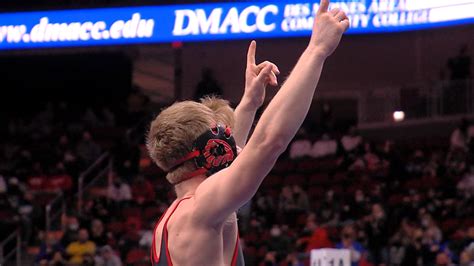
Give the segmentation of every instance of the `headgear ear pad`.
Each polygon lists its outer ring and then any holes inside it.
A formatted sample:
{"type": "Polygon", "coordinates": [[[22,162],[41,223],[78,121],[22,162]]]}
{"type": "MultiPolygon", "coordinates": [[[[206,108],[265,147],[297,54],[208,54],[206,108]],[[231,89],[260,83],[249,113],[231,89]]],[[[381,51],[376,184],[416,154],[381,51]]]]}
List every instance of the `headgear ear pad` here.
{"type": "Polygon", "coordinates": [[[231,133],[230,128],[217,125],[216,127],[212,128],[204,133],[195,140],[193,144],[193,150],[199,151],[199,155],[194,158],[197,168],[203,168],[207,170],[206,175],[209,176],[229,166],[233,162],[237,155],[237,150],[235,141],[231,133]]]}

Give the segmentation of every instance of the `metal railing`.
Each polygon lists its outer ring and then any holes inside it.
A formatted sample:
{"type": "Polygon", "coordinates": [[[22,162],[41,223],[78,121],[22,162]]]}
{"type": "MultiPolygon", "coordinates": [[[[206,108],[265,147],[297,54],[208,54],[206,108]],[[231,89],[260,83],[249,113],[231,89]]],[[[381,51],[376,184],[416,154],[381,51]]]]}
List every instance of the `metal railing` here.
{"type": "Polygon", "coordinates": [[[21,235],[20,230],[16,230],[6,238],[0,243],[0,265],[4,265],[12,259],[14,255],[16,255],[15,262],[16,260],[16,265],[18,266],[22,265],[21,254],[22,250],[21,249],[21,235]],[[5,249],[6,249],[8,248],[11,250],[7,250],[5,254],[5,249]],[[12,247],[15,246],[14,248],[12,247]]]}
{"type": "MultiPolygon", "coordinates": [[[[95,177],[103,175],[110,167],[109,158],[110,158],[109,153],[106,152],[99,157],[96,161],[79,176],[78,185],[78,190],[76,196],[73,200],[77,200],[77,210],[81,215],[84,190],[88,187],[91,182],[93,182],[95,177]]],[[[60,229],[61,224],[60,220],[62,216],[66,211],[66,204],[67,200],[65,195],[61,192],[61,193],[45,206],[45,229],[47,233],[51,231],[60,229]]]]}
{"type": "Polygon", "coordinates": [[[62,192],[60,192],[58,196],[45,206],[45,217],[46,233],[49,233],[52,229],[54,226],[54,229],[59,229],[60,223],[60,219],[62,215],[66,212],[66,201],[62,192]]]}
{"type": "Polygon", "coordinates": [[[413,84],[405,86],[369,89],[360,91],[358,96],[359,110],[358,119],[360,124],[366,124],[386,122],[392,121],[394,111],[404,111],[406,120],[412,120],[443,117],[443,116],[466,115],[474,113],[474,80],[461,80],[453,81],[449,81],[442,81],[425,83],[413,84]]]}
{"type": "Polygon", "coordinates": [[[112,166],[112,162],[110,154],[106,152],[99,157],[89,168],[80,175],[78,182],[78,191],[76,195],[77,201],[77,210],[79,215],[81,215],[83,210],[84,196],[84,192],[89,188],[95,184],[100,178],[110,171],[112,166]]]}

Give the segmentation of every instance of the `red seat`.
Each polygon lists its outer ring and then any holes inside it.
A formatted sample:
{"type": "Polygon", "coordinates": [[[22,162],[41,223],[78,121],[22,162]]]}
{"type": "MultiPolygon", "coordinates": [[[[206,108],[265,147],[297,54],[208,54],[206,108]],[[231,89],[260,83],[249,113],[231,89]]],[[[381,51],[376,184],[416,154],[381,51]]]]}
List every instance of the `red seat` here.
{"type": "Polygon", "coordinates": [[[404,195],[400,194],[394,194],[396,195],[391,195],[388,201],[388,203],[391,207],[392,206],[398,205],[402,203],[404,198],[404,195]]]}
{"type": "Polygon", "coordinates": [[[335,183],[339,183],[347,179],[347,174],[343,172],[338,172],[331,178],[333,179],[335,183]]]}
{"type": "Polygon", "coordinates": [[[32,176],[34,177],[29,177],[27,180],[28,187],[32,190],[40,190],[44,187],[47,180],[48,179],[44,176],[32,176]]]}
{"type": "Polygon", "coordinates": [[[112,222],[108,223],[107,227],[110,232],[117,235],[118,234],[122,233],[124,230],[124,224],[121,222],[115,221],[117,222],[112,222]]]}
{"type": "Polygon", "coordinates": [[[142,222],[141,218],[137,217],[128,217],[125,224],[128,232],[138,232],[142,227],[142,222]]]}
{"type": "Polygon", "coordinates": [[[247,256],[256,257],[257,253],[257,249],[253,246],[247,246],[244,251],[247,256]]]}
{"type": "Polygon", "coordinates": [[[314,199],[315,198],[319,198],[317,199],[324,197],[326,189],[324,187],[318,186],[311,186],[308,191],[308,193],[309,197],[314,199]]]}
{"type": "Polygon", "coordinates": [[[297,166],[298,170],[302,171],[311,172],[318,170],[318,165],[317,160],[311,159],[307,159],[309,160],[304,160],[299,162],[297,166]]]}
{"type": "Polygon", "coordinates": [[[141,215],[141,213],[139,209],[137,208],[125,208],[122,212],[123,217],[140,217],[141,215]]]}
{"type": "Polygon", "coordinates": [[[71,188],[73,184],[71,176],[64,174],[66,175],[59,175],[51,176],[47,178],[47,182],[45,184],[45,189],[53,190],[58,189],[67,190],[71,189],[71,188]]]}
{"type": "Polygon", "coordinates": [[[329,178],[328,174],[324,173],[315,173],[311,175],[309,179],[309,185],[324,185],[329,183],[329,178]]]}
{"type": "Polygon", "coordinates": [[[460,221],[457,219],[449,219],[441,223],[441,230],[446,233],[448,233],[448,234],[452,232],[460,225],[460,221]]]}
{"type": "Polygon", "coordinates": [[[270,187],[281,186],[282,182],[282,177],[277,175],[268,175],[264,180],[262,184],[262,187],[270,187]]]}
{"type": "Polygon", "coordinates": [[[293,171],[295,167],[295,163],[293,161],[287,160],[281,160],[277,162],[273,168],[273,171],[281,173],[284,173],[293,171]]]}
{"type": "Polygon", "coordinates": [[[474,226],[474,217],[472,218],[468,218],[463,221],[463,223],[464,227],[468,228],[469,227],[474,226]]]}
{"type": "Polygon", "coordinates": [[[126,259],[126,263],[129,264],[133,264],[141,262],[148,261],[148,251],[147,251],[140,249],[131,249],[127,254],[126,259]]]}
{"type": "Polygon", "coordinates": [[[160,215],[161,217],[161,212],[159,208],[157,207],[149,207],[145,209],[143,217],[145,221],[146,219],[147,221],[159,219],[160,215]]]}
{"type": "Polygon", "coordinates": [[[305,185],[306,183],[306,176],[304,175],[291,175],[284,177],[283,183],[286,185],[305,185]]]}

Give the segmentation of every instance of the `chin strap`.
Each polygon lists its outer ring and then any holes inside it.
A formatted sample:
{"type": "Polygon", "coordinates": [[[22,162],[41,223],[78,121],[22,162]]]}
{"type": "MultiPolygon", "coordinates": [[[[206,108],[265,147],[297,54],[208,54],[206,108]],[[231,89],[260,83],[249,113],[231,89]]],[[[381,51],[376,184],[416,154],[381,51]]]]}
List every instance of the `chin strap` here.
{"type": "MultiPolygon", "coordinates": [[[[181,183],[192,178],[193,177],[200,175],[205,175],[207,171],[207,169],[203,168],[198,168],[197,170],[190,172],[185,173],[181,175],[181,180],[175,183],[172,183],[172,185],[176,185],[181,183]]],[[[169,169],[169,172],[173,171],[177,168],[181,166],[183,163],[187,161],[195,158],[199,156],[200,152],[197,150],[193,150],[193,151],[187,154],[187,155],[180,159],[175,162],[174,166],[169,169]]]]}
{"type": "Polygon", "coordinates": [[[185,162],[189,160],[193,159],[199,156],[200,154],[201,153],[197,150],[193,150],[193,151],[187,154],[187,155],[180,159],[175,162],[172,167],[169,168],[168,172],[172,172],[173,171],[180,166],[185,162]]]}
{"type": "Polygon", "coordinates": [[[181,175],[181,180],[175,183],[172,183],[174,186],[179,184],[196,176],[203,175],[205,175],[207,171],[208,170],[204,168],[200,168],[194,171],[185,173],[181,175]]]}

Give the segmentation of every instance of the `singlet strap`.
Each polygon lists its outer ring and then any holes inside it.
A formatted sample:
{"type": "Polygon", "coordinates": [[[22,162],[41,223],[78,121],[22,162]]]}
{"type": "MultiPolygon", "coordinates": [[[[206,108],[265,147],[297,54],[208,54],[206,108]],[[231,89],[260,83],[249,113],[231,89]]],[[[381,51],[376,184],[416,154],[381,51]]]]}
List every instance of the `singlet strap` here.
{"type": "Polygon", "coordinates": [[[240,241],[239,233],[237,231],[237,237],[235,246],[232,259],[231,266],[237,266],[237,261],[239,249],[240,241]]]}
{"type": "Polygon", "coordinates": [[[156,253],[157,253],[156,250],[155,238],[156,230],[161,221],[166,214],[168,210],[167,208],[160,217],[158,221],[157,222],[154,227],[153,234],[152,243],[151,254],[150,258],[152,262],[152,264],[159,261],[159,258],[156,253]]]}
{"type": "MultiPolygon", "coordinates": [[[[172,263],[170,254],[168,246],[168,234],[167,225],[170,218],[179,206],[181,203],[183,201],[191,198],[193,196],[187,196],[189,197],[185,197],[178,201],[178,202],[173,209],[170,214],[166,219],[163,228],[163,235],[165,242],[166,251],[166,255],[167,261],[169,266],[170,266],[174,265],[172,263]]],[[[161,257],[161,254],[160,255],[161,257]]]]}
{"type": "MultiPolygon", "coordinates": [[[[179,200],[172,210],[170,214],[165,220],[165,222],[163,228],[162,241],[164,238],[165,242],[166,254],[168,265],[172,265],[171,260],[169,253],[168,247],[167,224],[171,216],[176,210],[180,204],[183,200],[189,199],[193,196],[188,196],[179,200]]],[[[152,244],[153,252],[152,257],[155,258],[155,262],[158,263],[162,254],[160,251],[160,255],[157,255],[155,238],[156,230],[161,221],[170,208],[165,211],[165,212],[157,223],[153,232],[154,234],[152,244]]]]}

